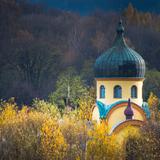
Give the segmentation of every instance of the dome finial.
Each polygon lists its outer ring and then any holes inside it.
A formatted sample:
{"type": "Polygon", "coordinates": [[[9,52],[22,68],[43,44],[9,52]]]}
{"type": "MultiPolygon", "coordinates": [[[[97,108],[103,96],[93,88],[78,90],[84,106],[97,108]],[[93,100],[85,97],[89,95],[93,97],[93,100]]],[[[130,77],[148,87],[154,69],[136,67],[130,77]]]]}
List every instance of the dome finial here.
{"type": "Polygon", "coordinates": [[[118,25],[117,30],[117,34],[121,36],[123,36],[124,32],[124,27],[122,23],[122,19],[120,19],[118,25]]]}
{"type": "Polygon", "coordinates": [[[126,120],[132,119],[132,118],[134,114],[132,109],[131,104],[130,97],[128,100],[128,104],[126,109],[125,109],[124,113],[126,117],[126,120]]]}

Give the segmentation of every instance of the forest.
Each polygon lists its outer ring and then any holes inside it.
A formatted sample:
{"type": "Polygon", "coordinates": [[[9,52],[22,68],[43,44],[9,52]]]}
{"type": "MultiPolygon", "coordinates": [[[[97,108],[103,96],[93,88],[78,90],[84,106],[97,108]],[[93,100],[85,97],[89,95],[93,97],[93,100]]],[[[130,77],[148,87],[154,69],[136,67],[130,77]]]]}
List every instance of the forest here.
{"type": "Polygon", "coordinates": [[[76,83],[75,87],[72,85],[68,86],[71,87],[70,92],[73,105],[80,95],[90,88],[94,88],[94,73],[93,68],[95,59],[112,45],[114,38],[116,34],[115,30],[120,17],[122,18],[125,26],[125,36],[128,44],[139,53],[145,59],[147,68],[146,79],[144,85],[144,99],[147,100],[151,91],[159,97],[160,97],[160,92],[158,91],[160,87],[160,65],[159,61],[160,57],[160,15],[147,12],[147,13],[139,11],[131,4],[125,9],[121,13],[117,12],[110,12],[96,11],[89,15],[82,16],[77,13],[55,9],[46,9],[43,5],[37,4],[32,4],[26,1],[8,0],[1,0],[0,3],[0,72],[0,98],[5,100],[11,97],[15,97],[16,101],[19,105],[26,104],[31,104],[33,99],[37,98],[50,100],[63,107],[67,96],[67,92],[68,84],[76,83]],[[65,80],[62,84],[63,79],[65,80]]]}
{"type": "Polygon", "coordinates": [[[160,90],[160,65],[159,61],[160,57],[160,16],[158,13],[142,12],[135,8],[131,3],[121,12],[106,12],[98,10],[91,14],[85,15],[53,8],[47,8],[40,4],[34,4],[30,3],[26,0],[0,0],[0,160],[101,160],[156,160],[160,159],[160,90]],[[94,65],[96,58],[112,46],[116,33],[116,26],[121,17],[125,27],[125,37],[128,45],[139,53],[145,60],[147,69],[143,89],[143,98],[149,104],[151,115],[149,120],[138,130],[129,126],[124,134],[125,136],[124,145],[118,143],[114,134],[109,135],[107,131],[109,126],[106,126],[105,120],[99,125],[92,120],[92,111],[96,98],[95,94],[94,65]]]}

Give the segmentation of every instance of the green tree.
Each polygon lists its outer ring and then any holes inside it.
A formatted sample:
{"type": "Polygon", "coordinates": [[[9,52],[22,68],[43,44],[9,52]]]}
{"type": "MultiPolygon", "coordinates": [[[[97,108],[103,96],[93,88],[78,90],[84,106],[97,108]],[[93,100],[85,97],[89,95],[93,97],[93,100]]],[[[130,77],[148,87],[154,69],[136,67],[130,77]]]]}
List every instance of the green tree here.
{"type": "Polygon", "coordinates": [[[66,71],[59,75],[59,76],[56,83],[56,88],[55,92],[51,93],[49,96],[49,101],[53,103],[56,103],[60,108],[64,108],[66,104],[65,103],[66,100],[69,99],[72,105],[77,106],[79,98],[82,96],[85,96],[87,93],[87,89],[85,85],[83,80],[81,78],[76,72],[73,68],[70,68],[66,70],[66,71]]]}
{"type": "Polygon", "coordinates": [[[37,110],[35,111],[41,112],[45,114],[47,114],[51,116],[52,118],[59,119],[60,117],[60,113],[56,105],[54,104],[52,104],[46,101],[38,99],[34,99],[33,102],[32,106],[37,110]]]}

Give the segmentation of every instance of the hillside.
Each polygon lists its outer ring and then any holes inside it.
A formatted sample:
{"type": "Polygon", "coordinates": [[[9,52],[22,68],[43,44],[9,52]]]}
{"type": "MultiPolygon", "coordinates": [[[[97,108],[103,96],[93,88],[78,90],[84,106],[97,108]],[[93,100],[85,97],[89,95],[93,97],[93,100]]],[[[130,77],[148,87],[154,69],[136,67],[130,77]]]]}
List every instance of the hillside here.
{"type": "Polygon", "coordinates": [[[36,5],[30,4],[25,1],[18,2],[7,0],[0,1],[0,64],[0,98],[6,99],[14,96],[19,103],[30,103],[34,97],[47,98],[50,93],[55,91],[56,87],[56,82],[59,76],[70,67],[77,73],[87,86],[93,86],[94,80],[93,65],[97,57],[112,45],[115,35],[115,31],[120,15],[124,21],[126,33],[127,41],[130,46],[140,53],[145,60],[148,70],[155,70],[147,72],[147,75],[156,75],[146,80],[144,88],[146,92],[144,96],[146,99],[151,90],[148,86],[148,84],[152,83],[152,91],[160,96],[158,91],[160,84],[157,77],[160,77],[160,65],[159,61],[160,55],[160,15],[156,14],[141,12],[139,11],[130,4],[122,13],[116,12],[108,12],[98,11],[92,14],[85,16],[81,16],[73,12],[64,11],[56,9],[49,9],[47,10],[40,5],[36,5]]]}

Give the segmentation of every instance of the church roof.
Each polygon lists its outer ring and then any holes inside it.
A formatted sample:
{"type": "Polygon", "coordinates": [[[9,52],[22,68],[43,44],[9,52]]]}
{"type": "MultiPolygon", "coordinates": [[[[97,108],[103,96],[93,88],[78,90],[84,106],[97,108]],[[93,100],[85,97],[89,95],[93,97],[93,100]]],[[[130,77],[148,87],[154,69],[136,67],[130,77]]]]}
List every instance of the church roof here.
{"type": "Polygon", "coordinates": [[[115,41],[113,45],[113,47],[108,50],[103,54],[99,57],[97,59],[94,66],[95,73],[95,77],[98,78],[144,78],[145,72],[145,62],[141,56],[135,51],[128,46],[125,41],[124,36],[124,28],[122,24],[122,21],[120,21],[118,25],[117,31],[117,35],[115,41]]]}
{"type": "MultiPolygon", "coordinates": [[[[124,103],[128,103],[128,101],[126,100],[122,100],[118,101],[114,103],[109,105],[105,105],[105,104],[99,101],[96,101],[96,106],[98,107],[100,119],[105,119],[112,108],[119,104],[124,103]]],[[[143,103],[141,107],[144,112],[145,112],[147,119],[150,118],[150,113],[148,103],[144,102],[143,103]]]]}

